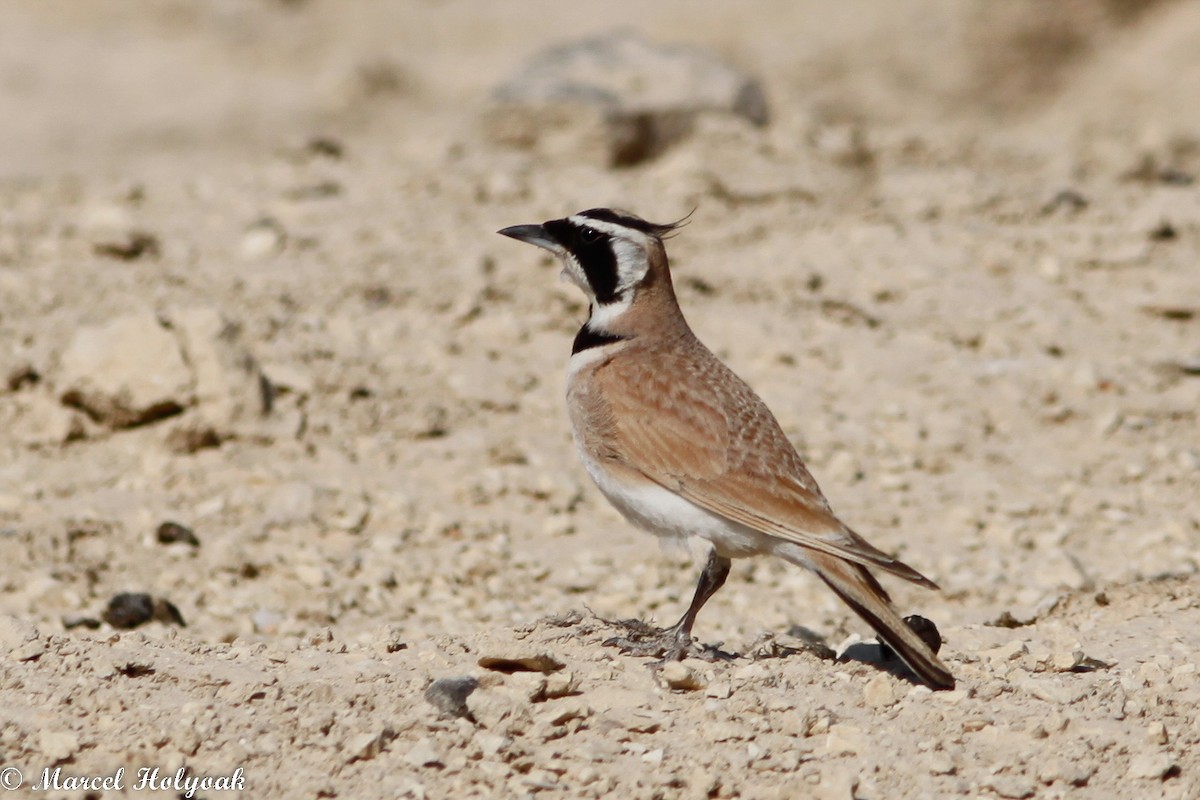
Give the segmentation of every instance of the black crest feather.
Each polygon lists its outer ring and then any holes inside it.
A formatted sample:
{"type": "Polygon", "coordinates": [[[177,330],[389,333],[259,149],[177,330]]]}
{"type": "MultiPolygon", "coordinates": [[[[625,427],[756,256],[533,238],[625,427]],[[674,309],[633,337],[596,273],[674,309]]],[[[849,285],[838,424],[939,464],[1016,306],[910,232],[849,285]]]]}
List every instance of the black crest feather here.
{"type": "Polygon", "coordinates": [[[667,223],[652,223],[628,212],[606,208],[594,208],[578,213],[579,216],[620,225],[662,238],[668,238],[670,234],[686,224],[694,211],[678,221],[667,223]]]}

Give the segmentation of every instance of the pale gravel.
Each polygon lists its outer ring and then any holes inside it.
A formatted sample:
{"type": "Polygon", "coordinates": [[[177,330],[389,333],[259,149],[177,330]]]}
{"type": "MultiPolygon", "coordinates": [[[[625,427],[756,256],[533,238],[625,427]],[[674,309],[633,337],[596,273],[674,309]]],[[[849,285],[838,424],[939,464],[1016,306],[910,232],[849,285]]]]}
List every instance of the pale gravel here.
{"type": "Polygon", "coordinates": [[[1162,2],[1130,24],[1106,21],[1085,1],[1044,24],[1087,43],[1075,60],[1006,61],[1012,38],[1041,18],[969,3],[913,9],[885,2],[834,9],[819,3],[613,5],[605,17],[569,4],[535,4],[520,14],[477,0],[343,10],[334,3],[160,3],[144,13],[91,5],[54,8],[17,2],[0,32],[0,71],[33,75],[0,87],[0,311],[0,766],[98,775],[148,766],[220,776],[242,766],[253,797],[1191,798],[1200,793],[1200,594],[1196,577],[1200,532],[1200,379],[1163,366],[1200,353],[1200,196],[1194,187],[1128,178],[1146,160],[1199,175],[1196,104],[1179,100],[1200,74],[1196,6],[1162,2]],[[598,205],[619,205],[664,221],[697,210],[670,247],[682,304],[698,334],[762,394],[804,453],[833,505],[855,528],[941,583],[941,594],[888,583],[903,609],[936,621],[959,689],[934,694],[870,663],[827,661],[799,648],[806,630],[840,649],[871,633],[817,582],[782,563],[740,563],[696,625],[701,639],[741,653],[780,651],[783,657],[687,663],[662,676],[604,646],[606,617],[677,617],[701,563],[666,554],[609,510],[575,461],[562,404],[568,344],[586,309],[547,261],[493,232],[598,205]],[[487,140],[487,90],[543,45],[609,28],[634,14],[647,36],[706,45],[764,80],[774,115],[764,130],[714,117],[655,162],[614,172],[577,152],[570,128],[544,151],[512,151],[487,140]],[[272,417],[213,448],[182,452],[179,436],[203,411],[116,433],[60,405],[59,357],[78,331],[148,307],[167,320],[177,309],[209,308],[241,323],[240,340],[281,390],[272,417]],[[188,627],[152,623],[134,632],[63,627],[126,590],[168,599],[188,627]],[[128,262],[96,255],[98,234],[150,231],[160,251],[128,262]],[[445,716],[424,695],[433,680],[478,679],[464,716],[445,716]],[[480,657],[530,658],[546,652],[566,665],[549,675],[483,669],[480,657]],[[160,545],[154,531],[167,519],[192,528],[201,545],[160,545]],[[1065,188],[1086,197],[1086,208],[1046,205],[1065,188]],[[318,135],[343,144],[341,159],[304,145],[318,135]],[[1196,312],[1186,320],[1153,311],[1167,306],[1196,312]],[[28,366],[41,378],[5,387],[28,366]],[[1025,627],[990,626],[1007,611],[1025,627]],[[1176,238],[1152,238],[1166,220],[1176,238]]]}

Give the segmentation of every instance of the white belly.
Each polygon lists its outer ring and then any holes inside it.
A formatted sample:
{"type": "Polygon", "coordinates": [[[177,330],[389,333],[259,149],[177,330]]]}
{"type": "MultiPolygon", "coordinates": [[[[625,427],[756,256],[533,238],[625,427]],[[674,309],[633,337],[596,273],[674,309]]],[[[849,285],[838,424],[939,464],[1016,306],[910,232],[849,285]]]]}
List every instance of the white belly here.
{"type": "Polygon", "coordinates": [[[589,474],[610,503],[628,520],[639,527],[662,538],[682,542],[692,535],[710,541],[720,555],[730,558],[745,557],[773,552],[778,543],[775,538],[702,508],[673,492],[648,480],[630,482],[619,479],[590,457],[577,442],[577,450],[589,474]]]}

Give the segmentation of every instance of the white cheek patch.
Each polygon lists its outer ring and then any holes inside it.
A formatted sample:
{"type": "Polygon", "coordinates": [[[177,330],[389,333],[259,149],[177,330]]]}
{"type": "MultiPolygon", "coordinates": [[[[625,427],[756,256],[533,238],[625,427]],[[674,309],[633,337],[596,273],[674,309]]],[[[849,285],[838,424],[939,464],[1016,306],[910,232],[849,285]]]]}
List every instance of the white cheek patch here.
{"type": "Polygon", "coordinates": [[[602,220],[576,215],[567,219],[581,228],[591,228],[608,236],[617,271],[614,289],[618,299],[614,302],[599,305],[583,268],[569,251],[562,249],[558,252],[563,263],[562,280],[575,284],[584,292],[594,309],[589,323],[596,329],[602,329],[606,322],[614,319],[628,309],[631,302],[632,290],[644,279],[649,270],[648,252],[653,243],[652,238],[641,231],[602,220]]]}
{"type": "Polygon", "coordinates": [[[649,268],[647,256],[644,249],[634,242],[621,238],[615,238],[611,241],[618,269],[617,284],[618,292],[623,292],[635,286],[643,280],[649,268]]]}
{"type": "Polygon", "coordinates": [[[636,229],[588,217],[576,215],[569,218],[573,223],[582,227],[590,227],[609,236],[618,271],[617,280],[617,291],[622,292],[638,284],[645,276],[649,269],[647,253],[653,245],[653,239],[648,235],[636,229]]]}

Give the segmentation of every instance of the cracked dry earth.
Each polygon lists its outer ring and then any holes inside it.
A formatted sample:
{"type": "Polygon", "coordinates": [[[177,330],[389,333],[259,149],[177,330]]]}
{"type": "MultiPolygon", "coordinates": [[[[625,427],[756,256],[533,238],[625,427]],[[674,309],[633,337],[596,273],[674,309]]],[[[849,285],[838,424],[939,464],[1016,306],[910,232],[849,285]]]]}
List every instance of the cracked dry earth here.
{"type": "Polygon", "coordinates": [[[347,6],[330,2],[75,4],[10,2],[0,32],[0,593],[0,762],[29,781],[13,796],[134,796],[138,768],[200,776],[245,775],[244,797],[992,798],[1194,798],[1200,795],[1200,431],[1200,106],[1200,9],[1189,3],[884,3],[612,4],[606,19],[583,7],[535,2],[522,14],[478,0],[347,6]],[[587,310],[553,265],[492,232],[598,205],[621,205],[652,219],[693,218],[669,247],[683,308],[700,336],[767,400],[844,519],[940,583],[940,594],[887,582],[900,607],[936,622],[958,689],[931,693],[882,656],[864,625],[808,575],[773,561],[740,562],[698,620],[697,637],[738,657],[651,668],[602,644],[617,633],[604,619],[674,620],[688,601],[701,560],[660,551],[607,507],[575,460],[562,403],[569,341],[587,310]],[[711,112],[650,158],[614,169],[598,153],[604,129],[561,117],[543,138],[513,142],[489,121],[490,90],[539,50],[624,23],[653,41],[697,44],[760,79],[771,111],[765,126],[711,112]],[[122,789],[28,789],[54,767],[64,776],[127,775],[122,789]]]}

